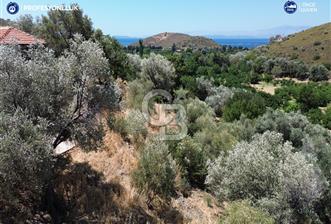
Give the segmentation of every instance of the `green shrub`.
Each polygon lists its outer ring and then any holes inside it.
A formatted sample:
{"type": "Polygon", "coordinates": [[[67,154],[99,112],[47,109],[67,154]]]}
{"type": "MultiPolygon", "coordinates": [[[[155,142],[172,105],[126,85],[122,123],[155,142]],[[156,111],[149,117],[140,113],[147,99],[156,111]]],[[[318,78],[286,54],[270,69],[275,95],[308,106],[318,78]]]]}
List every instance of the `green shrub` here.
{"type": "Polygon", "coordinates": [[[137,79],[133,81],[128,83],[128,90],[127,99],[126,101],[128,106],[135,109],[141,109],[143,100],[146,94],[153,88],[153,84],[152,82],[148,80],[137,79]]]}
{"type": "Polygon", "coordinates": [[[323,118],[324,118],[324,114],[322,112],[319,108],[314,108],[316,109],[312,109],[307,112],[306,115],[312,123],[317,124],[322,124],[323,118]]]}
{"type": "Polygon", "coordinates": [[[124,117],[122,117],[110,116],[108,119],[108,124],[109,128],[118,133],[123,137],[127,137],[128,136],[127,127],[126,121],[124,117]]]}
{"type": "Polygon", "coordinates": [[[323,65],[315,65],[313,66],[312,66],[310,71],[311,75],[310,75],[309,79],[313,81],[319,81],[328,80],[329,76],[329,72],[327,68],[323,65]]]}
{"type": "Polygon", "coordinates": [[[194,133],[202,128],[203,127],[199,126],[199,123],[196,123],[197,119],[202,116],[213,117],[214,115],[212,108],[211,108],[204,102],[196,98],[195,99],[191,99],[186,106],[186,112],[188,124],[189,133],[193,134],[194,133]]]}
{"type": "MultiPolygon", "coordinates": [[[[300,152],[294,152],[294,148],[288,143],[283,143],[282,135],[274,132],[267,131],[262,135],[256,135],[251,142],[241,142],[230,152],[229,156],[225,156],[221,155],[215,162],[210,164],[208,170],[208,175],[206,179],[206,183],[212,192],[222,199],[237,200],[249,199],[256,203],[261,200],[278,198],[275,202],[279,208],[291,209],[291,220],[296,223],[301,221],[303,217],[310,220],[316,217],[315,206],[321,198],[323,193],[326,189],[327,183],[322,175],[318,166],[312,161],[307,160],[305,155],[300,152]]],[[[286,211],[270,209],[269,211],[274,217],[278,217],[279,213],[285,213],[286,211]],[[278,212],[276,214],[270,212],[278,212]]],[[[283,217],[280,217],[278,222],[283,223],[283,217]]]]}
{"type": "Polygon", "coordinates": [[[224,215],[223,213],[220,222],[220,224],[274,224],[275,222],[273,218],[271,217],[266,213],[261,210],[258,209],[251,206],[248,201],[234,201],[236,202],[232,202],[225,208],[224,215]]]}
{"type": "Polygon", "coordinates": [[[127,132],[129,135],[136,136],[141,135],[144,137],[146,137],[147,133],[147,121],[143,113],[138,110],[133,110],[129,112],[125,119],[126,119],[126,126],[127,132]]]}
{"type": "Polygon", "coordinates": [[[236,134],[237,134],[235,129],[233,129],[233,126],[225,123],[213,124],[209,124],[206,122],[204,123],[205,127],[195,133],[193,137],[195,141],[201,144],[208,158],[212,160],[217,157],[222,153],[227,154],[233,147],[237,141],[236,134]]]}
{"type": "Polygon", "coordinates": [[[242,114],[244,114],[249,118],[255,118],[263,114],[266,110],[266,103],[263,97],[258,94],[247,92],[242,91],[234,94],[234,95],[225,106],[223,116],[226,121],[230,122],[236,120],[238,120],[242,114]]]}
{"type": "Polygon", "coordinates": [[[139,159],[138,164],[137,170],[134,171],[133,176],[133,180],[135,185],[140,192],[146,194],[148,199],[148,203],[151,203],[155,196],[157,195],[165,199],[169,199],[170,196],[174,194],[175,190],[176,164],[169,152],[168,147],[165,142],[156,137],[149,140],[142,152],[139,159]]]}
{"type": "Polygon", "coordinates": [[[36,205],[40,204],[51,176],[51,170],[54,163],[52,156],[51,138],[46,135],[46,123],[42,122],[36,125],[28,119],[27,115],[20,112],[15,113],[13,116],[5,114],[1,112],[0,115],[0,196],[1,205],[0,218],[4,223],[23,223],[34,214],[34,208],[31,204],[36,205]]]}
{"type": "Polygon", "coordinates": [[[325,114],[323,118],[323,126],[331,130],[331,106],[330,106],[326,109],[325,114]]]}
{"type": "Polygon", "coordinates": [[[318,54],[315,54],[313,58],[313,60],[317,61],[318,60],[322,57],[318,54]]]}
{"type": "Polygon", "coordinates": [[[189,182],[192,187],[197,187],[203,189],[204,187],[205,178],[207,174],[207,158],[203,149],[202,145],[194,141],[194,139],[187,137],[178,144],[176,150],[173,154],[173,156],[178,164],[181,166],[183,175],[184,175],[185,179],[189,182]]]}
{"type": "Polygon", "coordinates": [[[160,89],[169,90],[174,86],[176,77],[177,77],[176,74],[174,66],[164,57],[162,55],[151,53],[149,57],[145,59],[143,59],[141,64],[142,66],[141,78],[145,80],[147,80],[151,81],[156,89],[160,89]]]}

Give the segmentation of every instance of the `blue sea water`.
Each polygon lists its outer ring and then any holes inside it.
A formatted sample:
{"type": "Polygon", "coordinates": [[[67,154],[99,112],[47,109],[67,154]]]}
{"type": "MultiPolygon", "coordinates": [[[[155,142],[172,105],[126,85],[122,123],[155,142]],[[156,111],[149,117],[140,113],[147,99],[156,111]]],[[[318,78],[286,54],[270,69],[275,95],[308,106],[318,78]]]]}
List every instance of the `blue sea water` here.
{"type": "Polygon", "coordinates": [[[141,38],[129,38],[115,37],[119,42],[120,44],[126,47],[127,46],[134,43],[138,42],[140,39],[141,38]]]}
{"type": "MultiPolygon", "coordinates": [[[[239,47],[239,46],[247,48],[254,48],[259,46],[268,44],[269,40],[267,39],[230,39],[218,38],[216,39],[212,39],[216,42],[221,45],[227,45],[232,46],[239,47]]],[[[116,38],[123,46],[127,46],[134,43],[139,41],[139,38],[125,38],[120,37],[116,38]]]]}
{"type": "Polygon", "coordinates": [[[216,42],[221,45],[228,45],[236,47],[240,47],[239,46],[247,48],[254,48],[259,46],[268,44],[269,43],[269,39],[212,39],[216,42]]]}

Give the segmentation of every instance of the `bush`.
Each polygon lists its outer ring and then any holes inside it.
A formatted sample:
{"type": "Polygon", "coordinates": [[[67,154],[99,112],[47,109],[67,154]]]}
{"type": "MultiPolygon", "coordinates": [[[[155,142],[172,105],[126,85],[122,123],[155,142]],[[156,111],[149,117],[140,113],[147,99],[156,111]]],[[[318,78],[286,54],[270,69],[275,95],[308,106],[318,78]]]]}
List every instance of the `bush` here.
{"type": "Polygon", "coordinates": [[[152,138],[146,145],[139,159],[137,170],[133,174],[133,180],[135,185],[141,193],[146,193],[148,200],[149,205],[157,194],[160,198],[168,199],[175,191],[176,164],[171,155],[169,154],[168,147],[164,142],[157,138],[152,138]]]}
{"type": "Polygon", "coordinates": [[[312,66],[310,71],[311,75],[310,75],[309,79],[313,81],[321,81],[328,80],[329,78],[329,72],[327,68],[323,65],[315,65],[313,66],[312,66]]]}
{"type": "Polygon", "coordinates": [[[187,137],[178,144],[176,150],[173,154],[173,156],[178,164],[181,166],[183,175],[184,175],[185,179],[189,182],[192,187],[197,187],[203,189],[204,187],[205,178],[207,174],[207,158],[203,149],[202,145],[198,143],[191,138],[187,137]]]}
{"type": "Polygon", "coordinates": [[[126,101],[129,107],[135,109],[141,109],[143,100],[146,94],[153,88],[153,84],[152,82],[148,80],[137,79],[128,83],[128,92],[126,101]]]}
{"type": "Polygon", "coordinates": [[[136,148],[140,148],[144,143],[148,133],[147,126],[147,121],[143,113],[142,113],[138,110],[134,110],[129,112],[125,119],[126,128],[126,132],[129,136],[131,138],[132,142],[136,144],[136,148]]]}
{"type": "MultiPolygon", "coordinates": [[[[304,154],[299,152],[295,152],[290,143],[283,143],[282,135],[274,132],[267,131],[262,135],[256,135],[250,143],[246,142],[239,143],[227,157],[222,155],[213,163],[209,165],[206,183],[209,187],[218,197],[233,200],[251,199],[254,202],[266,199],[273,199],[276,194],[280,198],[278,202],[279,207],[289,207],[293,212],[292,220],[295,222],[301,219],[301,217],[314,218],[314,207],[321,198],[327,184],[320,172],[319,168],[312,162],[307,160],[304,154]]],[[[277,221],[282,222],[282,220],[277,221]]]]}
{"type": "Polygon", "coordinates": [[[9,223],[16,223],[25,222],[27,218],[31,218],[33,214],[35,206],[40,204],[49,180],[53,163],[52,155],[51,138],[45,134],[47,128],[46,123],[42,121],[39,125],[35,125],[29,120],[27,115],[21,112],[18,112],[11,116],[0,112],[0,199],[2,206],[0,213],[0,220],[9,223]],[[14,217],[14,222],[10,219],[14,217]]]}
{"type": "MultiPolygon", "coordinates": [[[[232,125],[221,123],[217,124],[213,123],[209,123],[205,120],[202,120],[203,125],[199,125],[199,127],[203,127],[198,131],[194,135],[194,140],[202,145],[206,155],[208,159],[213,160],[218,157],[222,153],[227,154],[233,147],[237,143],[236,132],[232,125]]],[[[200,119],[202,119],[205,117],[200,117],[197,123],[199,123],[200,119]]]]}
{"type": "Polygon", "coordinates": [[[323,118],[323,126],[329,129],[330,131],[331,129],[331,106],[330,106],[326,109],[325,114],[323,118]]]}
{"type": "Polygon", "coordinates": [[[280,111],[276,111],[268,110],[264,115],[260,117],[256,120],[255,129],[256,132],[261,134],[267,131],[274,131],[282,134],[285,141],[289,141],[296,147],[302,147],[303,143],[303,139],[305,135],[304,130],[309,124],[308,120],[303,114],[293,112],[289,113],[285,113],[280,111]]]}
{"type": "Polygon", "coordinates": [[[123,137],[126,138],[128,135],[126,125],[127,125],[126,122],[125,118],[123,117],[110,116],[108,120],[108,124],[109,128],[118,133],[123,137]]]}
{"type": "Polygon", "coordinates": [[[217,115],[222,115],[222,111],[226,103],[231,99],[233,95],[233,91],[230,89],[224,86],[220,86],[216,87],[213,87],[208,90],[208,96],[205,100],[205,101],[214,111],[217,115]]]}
{"type": "Polygon", "coordinates": [[[238,120],[242,114],[244,114],[249,118],[255,118],[264,113],[266,109],[266,103],[263,97],[258,94],[247,92],[242,91],[234,94],[234,96],[229,100],[224,109],[224,111],[223,116],[226,121],[230,122],[236,120],[238,120]]]}
{"type": "Polygon", "coordinates": [[[17,108],[22,108],[37,124],[39,118],[46,119],[49,126],[47,129],[48,133],[54,137],[53,147],[70,138],[74,140],[83,148],[94,149],[94,143],[101,143],[101,138],[99,122],[96,115],[102,108],[110,111],[118,108],[118,101],[121,94],[108,70],[109,66],[107,58],[104,57],[104,53],[98,44],[91,41],[84,41],[81,36],[75,36],[74,40],[70,41],[69,50],[60,57],[55,57],[53,53],[49,49],[41,47],[33,48],[23,53],[17,50],[15,46],[0,46],[0,82],[7,85],[0,85],[0,111],[4,111],[13,114],[17,108]],[[86,133],[90,133],[89,137],[94,138],[87,142],[85,137],[86,133]]]}
{"type": "Polygon", "coordinates": [[[144,137],[146,137],[147,133],[147,121],[143,114],[138,110],[131,110],[126,117],[126,124],[127,132],[129,135],[136,136],[141,135],[144,137]]]}
{"type": "Polygon", "coordinates": [[[224,215],[223,213],[220,222],[220,224],[244,224],[242,223],[249,224],[271,224],[275,223],[274,219],[268,215],[268,214],[258,209],[251,206],[248,201],[235,201],[237,202],[232,202],[225,208],[224,215]]]}
{"type": "Polygon", "coordinates": [[[323,122],[324,115],[322,111],[318,108],[314,109],[312,109],[307,112],[306,115],[312,123],[317,124],[322,124],[323,122]]]}
{"type": "Polygon", "coordinates": [[[314,109],[319,107],[326,106],[326,105],[330,99],[328,99],[328,93],[325,91],[329,91],[327,89],[323,89],[321,86],[308,84],[302,86],[297,89],[296,97],[302,111],[305,112],[309,111],[310,109],[314,109]]]}
{"type": "Polygon", "coordinates": [[[196,121],[199,117],[204,116],[214,117],[214,113],[212,109],[204,102],[199,100],[200,99],[194,98],[196,99],[191,99],[188,103],[186,107],[186,112],[188,124],[188,127],[189,131],[191,134],[202,128],[202,127],[197,124],[196,121]]]}
{"type": "Polygon", "coordinates": [[[143,59],[142,62],[142,68],[141,77],[144,79],[150,80],[154,85],[155,89],[160,89],[169,90],[174,86],[176,77],[175,69],[171,63],[164,57],[161,55],[159,55],[152,53],[149,58],[143,59]]]}

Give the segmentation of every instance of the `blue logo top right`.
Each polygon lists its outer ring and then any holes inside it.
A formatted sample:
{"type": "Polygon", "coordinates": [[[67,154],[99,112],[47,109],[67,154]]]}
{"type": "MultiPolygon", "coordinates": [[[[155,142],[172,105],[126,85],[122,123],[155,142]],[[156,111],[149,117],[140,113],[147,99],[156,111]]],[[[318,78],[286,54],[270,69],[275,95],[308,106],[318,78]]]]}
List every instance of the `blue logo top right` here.
{"type": "Polygon", "coordinates": [[[295,13],[297,9],[297,4],[293,1],[287,1],[284,5],[284,9],[286,13],[291,14],[295,13]]]}

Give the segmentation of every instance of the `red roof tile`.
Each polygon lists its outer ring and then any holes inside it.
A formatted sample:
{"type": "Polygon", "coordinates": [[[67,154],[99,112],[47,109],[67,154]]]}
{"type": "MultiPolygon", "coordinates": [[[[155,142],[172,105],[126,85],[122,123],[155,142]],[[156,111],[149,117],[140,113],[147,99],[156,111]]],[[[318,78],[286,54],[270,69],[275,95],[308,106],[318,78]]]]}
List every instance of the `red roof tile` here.
{"type": "Polygon", "coordinates": [[[0,27],[0,45],[3,44],[12,44],[27,45],[40,44],[44,44],[45,42],[44,40],[36,38],[36,37],[13,27],[0,27]]]}

